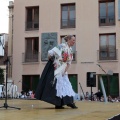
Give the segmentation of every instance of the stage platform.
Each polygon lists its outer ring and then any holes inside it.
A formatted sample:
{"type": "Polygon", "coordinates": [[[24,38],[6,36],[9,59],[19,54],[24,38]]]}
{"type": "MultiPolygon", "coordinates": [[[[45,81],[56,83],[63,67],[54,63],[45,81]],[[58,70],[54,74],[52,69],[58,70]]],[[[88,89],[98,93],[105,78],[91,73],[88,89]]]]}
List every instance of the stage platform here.
{"type": "MultiPolygon", "coordinates": [[[[7,110],[4,108],[0,108],[0,120],[107,120],[112,117],[118,114],[120,114],[120,102],[116,103],[108,103],[100,102],[82,101],[76,101],[76,106],[78,106],[78,109],[72,109],[66,106],[65,105],[65,109],[54,109],[54,105],[49,104],[42,101],[36,100],[27,100],[15,99],[11,99],[7,102],[9,106],[18,107],[22,109],[20,110],[19,110],[12,108],[8,108],[7,110]]],[[[5,101],[4,100],[0,100],[0,106],[4,106],[3,105],[5,101]]]]}

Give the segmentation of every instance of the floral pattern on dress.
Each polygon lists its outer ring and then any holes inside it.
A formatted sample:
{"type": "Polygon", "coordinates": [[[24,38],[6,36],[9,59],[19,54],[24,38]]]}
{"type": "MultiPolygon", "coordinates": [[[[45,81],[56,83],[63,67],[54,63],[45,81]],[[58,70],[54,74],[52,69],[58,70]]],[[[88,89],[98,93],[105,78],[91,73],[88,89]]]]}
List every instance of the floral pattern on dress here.
{"type": "Polygon", "coordinates": [[[68,60],[69,60],[69,56],[67,52],[62,51],[62,61],[65,62],[68,60]]]}
{"type": "Polygon", "coordinates": [[[63,43],[58,46],[56,47],[61,51],[61,55],[59,58],[56,54],[55,57],[57,61],[57,62],[54,63],[54,68],[56,69],[60,67],[63,63],[67,63],[71,62],[73,58],[73,54],[72,49],[71,47],[68,47],[67,43],[63,43]]]}

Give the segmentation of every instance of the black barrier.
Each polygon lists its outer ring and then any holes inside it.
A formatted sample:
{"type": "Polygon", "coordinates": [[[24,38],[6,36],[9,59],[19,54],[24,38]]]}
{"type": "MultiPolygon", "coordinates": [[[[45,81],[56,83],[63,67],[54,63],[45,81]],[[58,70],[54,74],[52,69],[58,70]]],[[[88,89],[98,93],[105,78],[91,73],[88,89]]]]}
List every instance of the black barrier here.
{"type": "Polygon", "coordinates": [[[115,115],[114,117],[107,119],[110,120],[120,120],[120,113],[119,115],[115,115]]]}

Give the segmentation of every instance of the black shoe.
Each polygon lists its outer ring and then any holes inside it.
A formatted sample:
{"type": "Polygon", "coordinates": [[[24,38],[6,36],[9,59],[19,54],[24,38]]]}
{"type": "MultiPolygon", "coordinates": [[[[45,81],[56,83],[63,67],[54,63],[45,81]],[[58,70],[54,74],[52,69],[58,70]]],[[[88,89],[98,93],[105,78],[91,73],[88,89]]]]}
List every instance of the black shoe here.
{"type": "Polygon", "coordinates": [[[64,109],[64,107],[62,106],[55,106],[55,109],[64,109]]]}
{"type": "Polygon", "coordinates": [[[79,107],[75,106],[75,103],[70,103],[72,104],[68,104],[67,106],[73,108],[73,109],[77,109],[79,107]]]}

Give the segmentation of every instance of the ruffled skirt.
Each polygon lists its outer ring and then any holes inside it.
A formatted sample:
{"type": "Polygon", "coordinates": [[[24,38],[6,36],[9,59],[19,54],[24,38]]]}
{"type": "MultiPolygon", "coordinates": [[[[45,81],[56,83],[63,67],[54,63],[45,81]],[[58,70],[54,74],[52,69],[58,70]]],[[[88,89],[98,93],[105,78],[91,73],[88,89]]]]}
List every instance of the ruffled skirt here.
{"type": "Polygon", "coordinates": [[[63,75],[65,76],[60,75],[57,77],[56,88],[57,91],[56,96],[61,98],[66,96],[70,96],[69,97],[75,96],[75,92],[73,91],[72,86],[70,82],[67,74],[63,75]]]}

